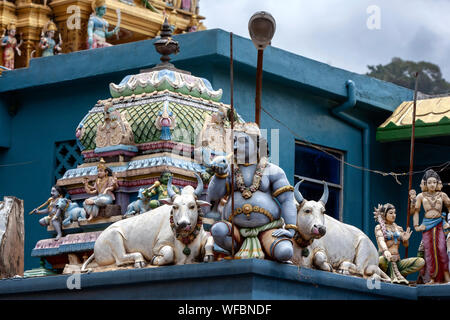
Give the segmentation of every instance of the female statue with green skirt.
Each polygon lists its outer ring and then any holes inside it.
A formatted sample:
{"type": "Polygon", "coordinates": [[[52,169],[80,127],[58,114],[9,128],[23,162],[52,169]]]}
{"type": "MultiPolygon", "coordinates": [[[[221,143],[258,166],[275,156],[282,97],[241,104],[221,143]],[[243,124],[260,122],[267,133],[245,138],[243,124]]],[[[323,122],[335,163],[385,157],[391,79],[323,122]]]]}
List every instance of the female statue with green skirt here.
{"type": "Polygon", "coordinates": [[[400,243],[401,241],[406,248],[409,244],[409,239],[412,233],[409,227],[405,231],[395,223],[396,215],[396,208],[391,204],[388,203],[383,206],[379,205],[375,208],[374,217],[379,224],[375,227],[375,234],[380,255],[379,262],[380,267],[391,279],[392,283],[406,284],[410,283],[405,278],[406,276],[422,269],[425,264],[424,259],[419,257],[413,257],[405,259],[400,259],[399,250],[400,243]]]}

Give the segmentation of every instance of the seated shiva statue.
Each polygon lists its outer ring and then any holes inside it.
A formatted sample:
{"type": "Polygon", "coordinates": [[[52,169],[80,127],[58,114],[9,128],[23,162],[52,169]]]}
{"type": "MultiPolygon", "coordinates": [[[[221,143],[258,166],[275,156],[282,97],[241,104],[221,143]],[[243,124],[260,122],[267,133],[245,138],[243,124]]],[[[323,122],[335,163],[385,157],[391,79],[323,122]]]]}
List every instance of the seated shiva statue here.
{"type": "Polygon", "coordinates": [[[102,159],[97,167],[98,175],[93,186],[91,186],[86,178],[84,181],[84,185],[85,191],[89,194],[96,194],[96,196],[88,198],[84,201],[83,206],[86,212],[89,216],[89,221],[98,216],[99,212],[99,209],[113,203],[115,198],[113,191],[118,188],[117,179],[113,173],[111,169],[105,166],[105,161],[102,159]]]}
{"type": "Polygon", "coordinates": [[[112,45],[106,42],[106,39],[116,34],[117,35],[120,29],[120,10],[117,11],[118,19],[117,25],[112,31],[108,31],[109,23],[102,17],[106,14],[106,9],[105,0],[93,0],[91,5],[93,12],[89,18],[87,30],[88,34],[88,49],[96,48],[100,48],[112,46],[112,45]]]}
{"type": "Polygon", "coordinates": [[[276,165],[269,163],[266,152],[258,151],[258,146],[263,145],[259,128],[256,124],[252,123],[236,124],[234,132],[234,182],[234,210],[232,210],[231,179],[231,167],[223,156],[220,162],[214,160],[210,166],[215,173],[209,184],[207,195],[207,201],[219,201],[225,197],[227,197],[223,212],[223,220],[212,225],[211,230],[215,244],[231,253],[236,249],[235,258],[255,258],[262,259],[266,257],[282,262],[290,262],[293,252],[292,239],[295,229],[285,230],[284,225],[296,225],[297,212],[293,194],[293,188],[290,184],[283,170],[276,165]],[[234,224],[233,245],[232,241],[232,221],[234,224]]]}
{"type": "Polygon", "coordinates": [[[394,206],[388,203],[375,209],[374,216],[375,220],[379,223],[375,228],[375,233],[380,255],[379,262],[380,267],[390,278],[392,283],[398,283],[409,284],[405,277],[422,269],[426,262],[420,257],[413,257],[405,259],[401,259],[399,253],[400,241],[405,247],[409,247],[409,239],[412,232],[409,227],[405,231],[395,223],[396,217],[396,210],[394,206]]]}

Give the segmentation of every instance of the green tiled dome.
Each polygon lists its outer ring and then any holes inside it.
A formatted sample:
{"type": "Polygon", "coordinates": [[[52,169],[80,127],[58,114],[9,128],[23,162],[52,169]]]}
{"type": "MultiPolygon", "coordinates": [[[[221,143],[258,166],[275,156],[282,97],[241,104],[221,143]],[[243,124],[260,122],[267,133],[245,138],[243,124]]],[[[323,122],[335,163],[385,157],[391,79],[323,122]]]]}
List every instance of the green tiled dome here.
{"type": "MultiPolygon", "coordinates": [[[[167,92],[157,94],[152,99],[148,99],[136,97],[135,101],[131,103],[121,103],[120,98],[112,100],[114,106],[118,111],[124,115],[131,127],[134,135],[134,141],[137,145],[160,140],[161,131],[156,127],[155,122],[163,108],[165,101],[168,101],[169,110],[176,116],[176,126],[172,131],[172,142],[180,142],[193,145],[204,124],[205,115],[210,115],[217,110],[219,104],[199,99],[196,103],[189,97],[178,94],[173,95],[167,92]]],[[[94,150],[96,146],[95,142],[97,127],[103,120],[103,109],[97,105],[82,121],[79,126],[83,128],[83,134],[79,139],[79,143],[82,147],[83,151],[94,150]]]]}

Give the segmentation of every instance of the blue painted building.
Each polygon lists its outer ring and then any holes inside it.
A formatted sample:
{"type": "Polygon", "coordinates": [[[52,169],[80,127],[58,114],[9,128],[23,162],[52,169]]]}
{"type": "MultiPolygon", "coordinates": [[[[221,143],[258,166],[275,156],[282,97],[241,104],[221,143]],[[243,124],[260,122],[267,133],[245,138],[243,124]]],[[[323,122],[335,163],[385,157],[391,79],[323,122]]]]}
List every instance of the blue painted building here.
{"type": "MultiPolygon", "coordinates": [[[[390,202],[397,206],[397,223],[404,225],[406,220],[407,176],[399,177],[401,185],[392,177],[369,172],[359,169],[364,167],[387,172],[407,172],[409,163],[409,142],[383,143],[376,142],[375,133],[378,126],[387,119],[400,103],[413,98],[413,91],[389,83],[333,67],[277,48],[269,47],[264,51],[264,65],[262,106],[269,114],[262,112],[261,128],[267,129],[272,155],[279,154],[279,164],[285,171],[292,184],[299,178],[306,178],[304,195],[314,197],[319,191],[316,181],[327,180],[332,188],[328,213],[362,229],[374,240],[373,207],[380,203],[390,202]],[[317,151],[317,146],[328,152],[317,151]],[[275,140],[279,141],[278,154],[275,140]]],[[[31,251],[37,241],[48,236],[44,228],[38,224],[39,217],[26,214],[49,197],[50,188],[61,174],[57,155],[60,144],[75,140],[75,129],[80,121],[97,100],[110,98],[109,83],[119,83],[125,76],[153,66],[159,62],[159,57],[153,48],[153,41],[149,40],[94,50],[77,52],[32,60],[29,68],[4,72],[0,78],[0,197],[12,195],[25,200],[25,270],[38,266],[39,260],[30,256],[31,251]]],[[[217,29],[175,36],[182,51],[171,59],[177,68],[190,71],[193,75],[208,79],[214,89],[223,88],[222,102],[230,103],[229,54],[229,33],[217,29]]],[[[254,106],[256,51],[250,39],[234,36],[234,106],[245,121],[254,121],[254,106]]],[[[420,170],[445,161],[449,147],[428,141],[417,142],[416,168],[420,170]]],[[[415,254],[420,238],[413,232],[410,255],[415,254]]],[[[421,175],[414,175],[414,185],[417,190],[421,175]]],[[[76,167],[77,160],[75,156],[70,162],[76,167]]]]}

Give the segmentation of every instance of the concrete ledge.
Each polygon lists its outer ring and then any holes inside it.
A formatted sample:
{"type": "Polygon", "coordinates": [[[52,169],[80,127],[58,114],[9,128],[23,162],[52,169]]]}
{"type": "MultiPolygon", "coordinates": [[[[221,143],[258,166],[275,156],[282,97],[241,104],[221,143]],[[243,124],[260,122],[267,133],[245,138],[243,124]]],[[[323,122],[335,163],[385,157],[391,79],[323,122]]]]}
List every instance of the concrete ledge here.
{"type": "Polygon", "coordinates": [[[66,288],[69,276],[61,275],[42,278],[10,279],[0,280],[0,299],[133,299],[179,299],[186,300],[209,299],[238,299],[279,300],[302,299],[341,300],[406,299],[410,300],[427,299],[450,299],[450,285],[442,285],[410,287],[385,283],[381,283],[380,288],[368,289],[368,282],[364,279],[297,267],[265,260],[249,259],[179,266],[170,266],[153,268],[122,270],[99,273],[82,274],[80,278],[80,290],[66,288]]]}

